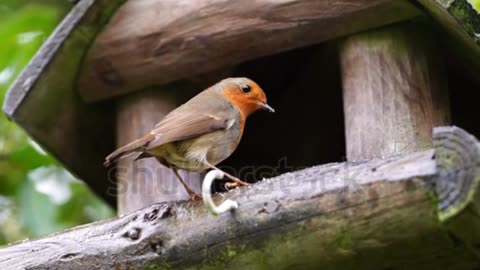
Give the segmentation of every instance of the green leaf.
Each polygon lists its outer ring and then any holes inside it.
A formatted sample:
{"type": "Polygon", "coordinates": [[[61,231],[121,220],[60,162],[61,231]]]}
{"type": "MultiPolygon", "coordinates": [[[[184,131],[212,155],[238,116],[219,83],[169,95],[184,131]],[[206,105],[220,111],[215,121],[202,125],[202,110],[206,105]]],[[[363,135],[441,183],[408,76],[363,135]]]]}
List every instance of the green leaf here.
{"type": "Polygon", "coordinates": [[[56,216],[58,211],[58,207],[52,203],[48,196],[40,193],[36,191],[32,182],[27,179],[24,179],[18,196],[19,201],[17,202],[19,209],[19,219],[21,223],[30,234],[30,236],[35,237],[46,235],[64,229],[64,227],[56,221],[56,216]]]}

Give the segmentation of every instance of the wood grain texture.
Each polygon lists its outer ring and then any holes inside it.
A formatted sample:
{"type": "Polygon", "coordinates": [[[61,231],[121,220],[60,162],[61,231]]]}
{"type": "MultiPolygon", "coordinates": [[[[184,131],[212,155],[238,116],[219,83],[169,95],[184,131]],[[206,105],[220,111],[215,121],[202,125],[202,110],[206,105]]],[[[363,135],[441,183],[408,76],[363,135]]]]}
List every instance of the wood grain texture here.
{"type": "Polygon", "coordinates": [[[78,87],[81,96],[88,101],[103,99],[142,89],[151,85],[161,84],[191,75],[205,72],[244,61],[327,40],[352,33],[406,19],[418,15],[418,11],[408,1],[390,0],[339,0],[333,1],[301,0],[284,0],[280,1],[260,0],[237,1],[233,0],[204,0],[200,1],[176,0],[132,0],[126,2],[118,11],[104,30],[98,37],[90,50],[83,65],[79,80],[78,87]]]}
{"type": "MultiPolygon", "coordinates": [[[[440,201],[439,206],[441,220],[446,220],[457,214],[469,206],[469,204],[473,201],[480,181],[480,158],[480,147],[476,138],[459,128],[453,127],[439,127],[434,129],[434,142],[436,150],[435,156],[438,161],[438,167],[440,171],[445,177],[436,181],[435,189],[440,201]],[[459,170],[453,169],[460,164],[466,170],[459,170]]],[[[474,213],[480,213],[479,205],[471,205],[472,209],[474,213]]]]}
{"type": "Polygon", "coordinates": [[[460,128],[454,127],[438,127],[433,130],[433,135],[438,174],[435,178],[433,187],[438,198],[439,218],[444,225],[453,235],[467,246],[480,258],[480,231],[477,229],[480,228],[480,196],[479,192],[480,174],[480,144],[477,139],[460,128]]]}
{"type": "MultiPolygon", "coordinates": [[[[453,181],[478,195],[478,190],[462,178],[467,170],[475,169],[474,179],[479,179],[480,151],[478,141],[463,131],[450,127],[437,130],[435,149],[382,159],[350,163],[334,163],[289,173],[217,196],[214,200],[221,201],[225,197],[239,202],[240,207],[234,212],[215,217],[209,214],[200,202],[156,204],[119,218],[78,227],[43,239],[23,242],[0,250],[0,269],[140,269],[149,267],[163,269],[219,268],[224,269],[290,269],[294,266],[299,269],[437,269],[473,269],[480,264],[477,254],[479,238],[462,239],[457,233],[466,233],[461,230],[448,231],[439,220],[436,211],[438,205],[431,195],[439,181],[453,181]],[[456,153],[454,160],[440,153],[456,153]],[[468,150],[477,147],[476,151],[468,150]]],[[[460,219],[469,231],[478,235],[480,227],[469,227],[480,222],[479,215],[463,216],[472,210],[464,207],[444,222],[460,219]]],[[[479,196],[471,196],[469,204],[478,205],[479,196]]]]}
{"type": "Polygon", "coordinates": [[[431,136],[433,127],[449,123],[449,106],[446,73],[441,52],[430,29],[419,22],[412,22],[388,27],[352,36],[344,41],[340,49],[344,102],[347,156],[348,160],[357,160],[388,156],[394,154],[415,151],[428,148],[432,145],[431,136]]]}
{"type": "Polygon", "coordinates": [[[104,156],[113,146],[113,129],[110,123],[112,108],[109,104],[102,103],[89,105],[85,104],[74,90],[74,83],[83,57],[95,36],[105,23],[121,1],[85,0],[78,2],[42,46],[8,91],[3,106],[3,110],[7,116],[18,124],[38,143],[64,165],[71,172],[79,178],[87,182],[94,191],[112,204],[114,197],[109,195],[107,191],[114,183],[107,181],[107,172],[101,164],[104,156]]]}

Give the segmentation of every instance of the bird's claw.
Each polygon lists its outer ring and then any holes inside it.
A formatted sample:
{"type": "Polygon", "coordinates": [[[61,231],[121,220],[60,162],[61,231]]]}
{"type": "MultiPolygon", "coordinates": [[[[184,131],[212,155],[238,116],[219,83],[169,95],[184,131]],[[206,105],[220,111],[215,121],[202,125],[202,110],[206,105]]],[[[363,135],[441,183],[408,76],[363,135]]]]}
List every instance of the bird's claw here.
{"type": "Polygon", "coordinates": [[[198,200],[200,199],[201,201],[202,197],[202,196],[193,192],[191,193],[189,193],[189,197],[188,201],[193,201],[198,200]]]}
{"type": "Polygon", "coordinates": [[[238,184],[234,182],[226,182],[224,185],[224,187],[226,190],[230,190],[234,188],[238,187],[238,184]]]}
{"type": "Polygon", "coordinates": [[[224,187],[228,190],[230,190],[241,186],[245,186],[249,185],[249,184],[245,182],[240,180],[239,178],[238,181],[233,182],[229,182],[225,183],[224,187]]]}

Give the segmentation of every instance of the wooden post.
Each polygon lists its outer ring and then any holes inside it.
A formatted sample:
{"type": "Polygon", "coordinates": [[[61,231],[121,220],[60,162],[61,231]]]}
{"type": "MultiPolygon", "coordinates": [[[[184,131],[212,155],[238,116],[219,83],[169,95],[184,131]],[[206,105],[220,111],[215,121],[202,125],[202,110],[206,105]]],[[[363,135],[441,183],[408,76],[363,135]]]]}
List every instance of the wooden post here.
{"type": "Polygon", "coordinates": [[[432,127],[449,123],[449,105],[447,93],[447,83],[446,74],[441,52],[438,48],[431,30],[420,22],[397,25],[363,33],[347,38],[340,48],[340,57],[342,74],[346,137],[347,159],[352,160],[367,159],[377,157],[384,157],[394,154],[424,149],[432,146],[432,127]]]}

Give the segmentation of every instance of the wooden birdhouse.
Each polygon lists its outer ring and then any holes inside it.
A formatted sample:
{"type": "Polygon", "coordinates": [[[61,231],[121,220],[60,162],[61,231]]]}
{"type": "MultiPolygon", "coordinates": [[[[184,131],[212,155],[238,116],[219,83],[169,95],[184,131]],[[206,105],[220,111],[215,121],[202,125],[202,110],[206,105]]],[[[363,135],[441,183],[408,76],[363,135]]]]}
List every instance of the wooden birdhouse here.
{"type": "MultiPolygon", "coordinates": [[[[117,208],[121,218],[0,250],[0,267],[14,251],[18,265],[60,268],[91,267],[128,269],[159,265],[166,268],[191,266],[236,268],[247,265],[254,269],[298,266],[302,268],[343,268],[394,269],[423,266],[433,267],[467,268],[479,265],[480,226],[477,185],[480,180],[480,145],[471,134],[480,137],[479,115],[480,29],[480,13],[466,0],[334,0],[229,1],[221,0],[192,1],[178,0],[81,0],[52,34],[9,91],[3,111],[36,141],[97,193],[117,208]],[[258,113],[249,120],[241,143],[234,155],[219,166],[228,172],[255,185],[226,193],[241,204],[237,212],[211,217],[200,202],[178,202],[189,198],[171,171],[153,159],[139,160],[123,159],[113,169],[102,166],[105,156],[118,147],[149,132],[166,114],[202,90],[226,77],[250,77],[263,88],[277,113],[270,115],[258,113]],[[34,254],[30,250],[54,240],[62,243],[62,254],[49,253],[47,248],[34,254]]],[[[191,187],[199,192],[204,174],[181,172],[191,187]]]]}

